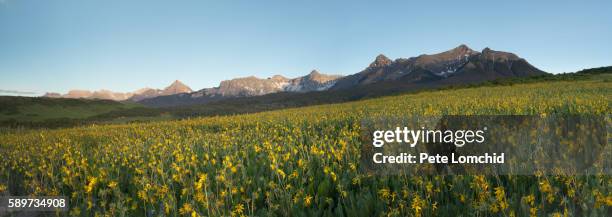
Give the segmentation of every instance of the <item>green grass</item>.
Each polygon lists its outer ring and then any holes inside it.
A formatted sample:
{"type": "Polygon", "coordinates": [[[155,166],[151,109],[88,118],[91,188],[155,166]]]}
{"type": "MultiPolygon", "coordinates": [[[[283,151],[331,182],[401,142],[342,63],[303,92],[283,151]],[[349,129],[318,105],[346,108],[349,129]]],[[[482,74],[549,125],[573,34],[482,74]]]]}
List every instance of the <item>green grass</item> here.
{"type": "Polygon", "coordinates": [[[37,104],[33,104],[35,105],[25,106],[20,108],[20,113],[16,114],[1,114],[0,119],[4,120],[9,119],[13,119],[25,121],[42,121],[50,119],[67,118],[85,118],[93,116],[99,114],[115,110],[122,108],[131,108],[135,106],[121,105],[122,106],[113,105],[98,105],[92,106],[88,105],[78,106],[71,106],[67,107],[61,106],[50,106],[37,104]]]}
{"type": "Polygon", "coordinates": [[[127,103],[104,100],[65,99],[36,98],[32,97],[14,97],[2,96],[0,99],[0,121],[33,122],[42,122],[57,119],[82,119],[113,111],[141,107],[141,105],[133,103],[127,103]]]}

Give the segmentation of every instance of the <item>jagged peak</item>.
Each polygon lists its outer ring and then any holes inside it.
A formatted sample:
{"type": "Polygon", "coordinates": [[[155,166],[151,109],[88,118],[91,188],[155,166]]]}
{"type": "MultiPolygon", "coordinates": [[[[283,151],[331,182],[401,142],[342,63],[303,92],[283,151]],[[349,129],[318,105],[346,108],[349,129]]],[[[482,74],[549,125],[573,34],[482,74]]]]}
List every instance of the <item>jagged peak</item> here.
{"type": "Polygon", "coordinates": [[[323,83],[328,81],[337,79],[340,76],[333,75],[329,75],[320,73],[317,69],[313,70],[307,75],[304,78],[315,81],[323,83]]]}
{"type": "Polygon", "coordinates": [[[314,76],[321,75],[321,74],[318,70],[314,69],[309,73],[309,75],[314,76]]]}
{"type": "Polygon", "coordinates": [[[171,84],[163,90],[169,91],[178,92],[192,92],[192,90],[191,88],[180,81],[179,80],[176,80],[171,84]]]}
{"type": "Polygon", "coordinates": [[[386,55],[380,54],[375,58],[375,60],[368,66],[371,67],[381,67],[386,66],[392,63],[392,60],[385,56],[386,55]]]}
{"type": "Polygon", "coordinates": [[[470,53],[475,51],[471,49],[471,48],[464,44],[460,44],[460,45],[456,47],[453,49],[451,50],[455,51],[464,52],[468,52],[470,53]]]}
{"type": "Polygon", "coordinates": [[[488,47],[487,47],[482,50],[482,56],[485,58],[491,58],[504,59],[508,59],[515,60],[520,59],[520,57],[513,53],[501,51],[497,51],[493,50],[488,47]]]}
{"type": "Polygon", "coordinates": [[[175,80],[171,85],[171,86],[176,85],[186,85],[183,83],[179,80],[175,80]]]}
{"type": "Polygon", "coordinates": [[[468,46],[465,44],[460,44],[460,45],[455,48],[471,49],[468,47],[470,46],[468,46]]]}

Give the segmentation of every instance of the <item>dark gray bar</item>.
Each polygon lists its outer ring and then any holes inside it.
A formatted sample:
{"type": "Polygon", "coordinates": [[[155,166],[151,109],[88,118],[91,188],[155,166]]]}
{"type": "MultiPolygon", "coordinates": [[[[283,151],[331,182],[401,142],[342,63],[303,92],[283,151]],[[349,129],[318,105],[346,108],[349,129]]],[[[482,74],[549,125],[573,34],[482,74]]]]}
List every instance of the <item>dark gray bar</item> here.
{"type": "MultiPolygon", "coordinates": [[[[492,115],[488,116],[426,116],[369,118],[362,121],[361,150],[361,171],[374,174],[441,175],[532,175],[536,174],[549,175],[585,175],[612,174],[612,147],[608,143],[609,117],[588,115],[549,115],[545,116],[507,115],[492,115]],[[484,130],[484,141],[480,143],[476,142],[462,142],[458,147],[457,143],[436,141],[432,133],[428,142],[418,141],[416,145],[411,142],[390,142],[378,147],[372,143],[376,141],[381,142],[380,138],[374,139],[373,131],[393,131],[398,127],[412,130],[471,131],[484,130]],[[420,161],[422,155],[430,157],[431,161],[420,161]],[[380,163],[386,156],[387,160],[393,158],[392,162],[380,163]]],[[[457,135],[466,136],[463,132],[457,135]]]]}
{"type": "Polygon", "coordinates": [[[0,212],[4,212],[23,211],[69,211],[69,202],[68,197],[64,196],[2,196],[0,199],[0,212]]]}

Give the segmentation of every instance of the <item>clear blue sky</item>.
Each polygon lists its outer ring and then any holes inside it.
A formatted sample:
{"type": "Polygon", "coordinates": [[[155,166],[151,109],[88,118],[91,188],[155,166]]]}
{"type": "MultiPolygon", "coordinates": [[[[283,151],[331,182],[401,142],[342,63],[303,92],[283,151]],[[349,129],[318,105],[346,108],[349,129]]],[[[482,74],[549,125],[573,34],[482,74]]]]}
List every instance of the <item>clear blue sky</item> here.
{"type": "Polygon", "coordinates": [[[35,92],[40,95],[47,91],[64,92],[70,89],[108,89],[116,91],[131,91],[145,86],[162,88],[178,78],[194,89],[216,86],[221,80],[250,75],[265,77],[280,74],[290,77],[303,75],[314,69],[333,74],[353,74],[366,67],[378,54],[382,53],[393,59],[443,51],[463,43],[478,51],[486,47],[516,53],[540,69],[550,72],[574,71],[585,68],[612,65],[612,1],[545,1],[541,0],[511,1],[368,1],[230,1],[220,0],[216,1],[60,0],[0,0],[0,90],[35,92]]]}

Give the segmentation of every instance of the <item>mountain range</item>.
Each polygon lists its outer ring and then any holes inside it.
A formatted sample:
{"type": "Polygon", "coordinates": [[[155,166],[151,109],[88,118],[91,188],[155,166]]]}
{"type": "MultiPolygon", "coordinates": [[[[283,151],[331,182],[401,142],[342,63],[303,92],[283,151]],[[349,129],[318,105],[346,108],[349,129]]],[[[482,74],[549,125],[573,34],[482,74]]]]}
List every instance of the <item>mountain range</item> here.
{"type": "Polygon", "coordinates": [[[436,81],[440,82],[461,84],[476,81],[491,80],[508,77],[520,77],[544,74],[544,72],[532,66],[525,60],[512,53],[497,51],[486,48],[481,52],[474,51],[465,45],[461,45],[453,49],[441,53],[430,55],[423,55],[406,59],[400,58],[393,61],[383,55],[377,56],[374,61],[364,70],[355,74],[347,76],[341,79],[331,88],[336,89],[349,88],[358,85],[362,85],[385,81],[401,80],[408,83],[419,83],[436,81]]]}
{"type": "Polygon", "coordinates": [[[304,76],[291,79],[278,75],[267,78],[259,78],[252,76],[222,81],[218,87],[206,88],[196,91],[177,81],[170,86],[162,90],[152,89],[143,89],[130,93],[114,93],[106,90],[92,92],[76,90],[64,95],[54,94],[46,94],[49,97],[84,98],[94,98],[118,100],[130,100],[149,106],[160,107],[202,104],[223,100],[238,98],[255,98],[266,95],[272,95],[264,99],[272,99],[274,94],[291,93],[297,97],[302,93],[323,92],[316,97],[326,97],[319,95],[324,94],[330,95],[340,93],[346,93],[363,95],[372,94],[364,92],[373,92],[377,95],[383,95],[387,92],[448,86],[475,83],[510,77],[525,77],[546,74],[515,54],[501,51],[496,51],[486,48],[481,51],[474,51],[464,44],[450,50],[435,54],[425,54],[409,58],[400,58],[392,60],[382,54],[377,56],[364,70],[347,76],[331,75],[323,74],[315,70],[304,76]]]}
{"type": "Polygon", "coordinates": [[[177,80],[171,84],[167,87],[163,89],[144,88],[131,92],[115,92],[108,90],[103,89],[98,91],[78,90],[70,90],[67,94],[62,94],[50,92],[46,93],[43,97],[54,98],[73,98],[96,99],[101,99],[119,101],[125,101],[127,100],[136,102],[145,99],[157,97],[162,96],[178,94],[183,93],[189,93],[193,91],[190,87],[177,80]]]}

